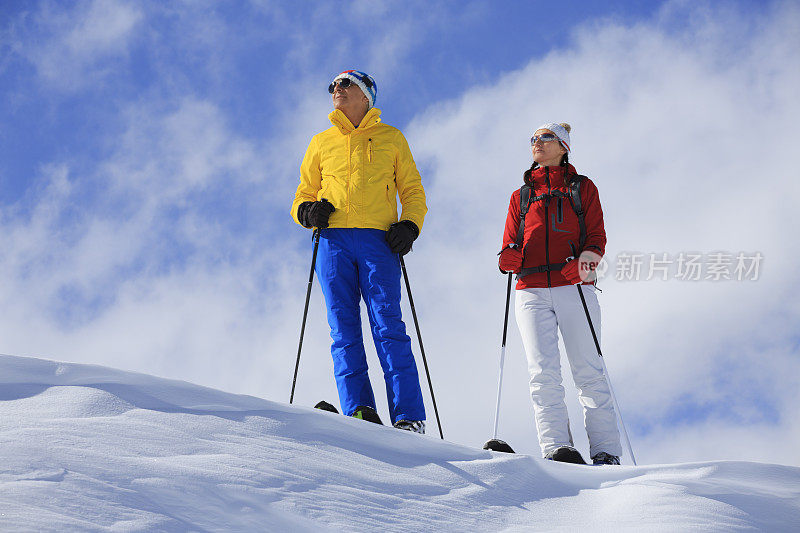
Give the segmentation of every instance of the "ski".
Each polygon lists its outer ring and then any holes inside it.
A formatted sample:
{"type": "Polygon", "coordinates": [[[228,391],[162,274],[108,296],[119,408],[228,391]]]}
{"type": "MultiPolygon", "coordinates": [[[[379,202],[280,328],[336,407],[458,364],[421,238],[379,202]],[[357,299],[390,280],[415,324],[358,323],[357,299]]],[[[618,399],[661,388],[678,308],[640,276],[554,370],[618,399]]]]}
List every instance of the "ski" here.
{"type": "MultiPolygon", "coordinates": [[[[368,406],[359,406],[354,412],[351,417],[382,425],[384,425],[375,409],[368,406]]],[[[313,408],[338,414],[340,412],[331,404],[323,400],[317,403],[313,408]]]]}
{"type": "Polygon", "coordinates": [[[354,412],[351,416],[355,418],[367,421],[381,425],[384,425],[377,412],[374,408],[367,406],[359,406],[354,412]]]}
{"type": "Polygon", "coordinates": [[[339,414],[339,412],[336,408],[336,407],[329,403],[323,400],[323,401],[318,402],[313,408],[334,413],[339,414]]]}

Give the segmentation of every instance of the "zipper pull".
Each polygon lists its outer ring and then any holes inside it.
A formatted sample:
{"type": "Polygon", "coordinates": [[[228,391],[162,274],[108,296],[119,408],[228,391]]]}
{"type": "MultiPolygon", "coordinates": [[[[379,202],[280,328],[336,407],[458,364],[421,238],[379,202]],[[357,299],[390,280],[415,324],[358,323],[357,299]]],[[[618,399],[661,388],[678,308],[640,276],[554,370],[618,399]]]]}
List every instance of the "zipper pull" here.
{"type": "Polygon", "coordinates": [[[372,162],[372,140],[370,137],[368,140],[368,161],[371,162],[372,162]]]}

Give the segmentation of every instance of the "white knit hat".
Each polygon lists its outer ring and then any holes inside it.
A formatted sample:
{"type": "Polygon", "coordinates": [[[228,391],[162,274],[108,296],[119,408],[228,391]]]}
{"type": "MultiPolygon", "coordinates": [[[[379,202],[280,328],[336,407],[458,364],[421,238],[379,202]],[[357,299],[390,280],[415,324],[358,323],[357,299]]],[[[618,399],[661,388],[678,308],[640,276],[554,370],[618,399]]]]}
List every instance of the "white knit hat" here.
{"type": "Polygon", "coordinates": [[[569,125],[564,125],[556,123],[548,123],[539,127],[536,131],[542,129],[546,129],[552,131],[559,139],[561,145],[569,152],[571,151],[570,144],[569,125]]]}

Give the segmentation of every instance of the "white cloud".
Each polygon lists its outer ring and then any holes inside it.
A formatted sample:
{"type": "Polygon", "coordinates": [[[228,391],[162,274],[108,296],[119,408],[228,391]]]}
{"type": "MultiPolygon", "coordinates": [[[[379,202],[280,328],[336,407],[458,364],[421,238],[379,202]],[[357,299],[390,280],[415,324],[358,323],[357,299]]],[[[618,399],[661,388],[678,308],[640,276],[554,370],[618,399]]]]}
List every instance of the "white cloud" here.
{"type": "MultiPolygon", "coordinates": [[[[490,437],[506,284],[495,265],[509,197],[529,163],[528,138],[541,121],[566,120],[573,124],[574,163],[598,183],[606,215],[610,257],[621,251],[761,251],[766,257],[761,281],[752,283],[604,282],[604,352],[619,399],[644,461],[765,457],[758,449],[777,442],[798,442],[790,405],[800,370],[791,339],[800,311],[785,289],[792,279],[792,229],[798,222],[795,210],[780,208],[780,199],[798,194],[791,154],[796,141],[798,72],[793,67],[799,11],[789,3],[744,21],[734,13],[710,17],[689,4],[669,4],[658,21],[626,27],[607,20],[579,28],[560,49],[500,78],[495,85],[470,88],[459,99],[422,110],[406,133],[425,178],[430,209],[422,237],[406,260],[447,439],[477,446],[490,437]],[[670,418],[677,401],[713,405],[708,420],[684,421],[677,431],[670,418]],[[760,396],[779,420],[760,419],[750,395],[760,396]],[[694,21],[689,30],[674,30],[678,17],[694,21]],[[753,426],[733,430],[737,417],[753,426]]],[[[0,323],[1,351],[123,367],[285,401],[289,393],[310,258],[310,235],[287,221],[299,163],[311,135],[327,127],[328,98],[318,85],[318,47],[307,45],[288,57],[297,66],[290,106],[268,118],[281,126],[274,137],[255,140],[241,133],[220,104],[200,96],[165,97],[157,91],[121,108],[122,133],[108,139],[109,151],[87,172],[64,162],[42,168],[43,189],[29,192],[36,209],[7,211],[0,220],[0,303],[10,311],[0,323]]],[[[92,3],[66,20],[53,9],[41,16],[55,36],[30,52],[42,74],[71,86],[102,73],[104,60],[122,57],[143,17],[134,3],[92,3]]],[[[536,449],[524,358],[511,320],[500,436],[525,453],[536,449]]],[[[315,284],[298,383],[298,403],[334,400],[327,324],[321,296],[315,284]]],[[[395,44],[377,47],[384,35],[377,31],[371,61],[397,84],[417,49],[403,34],[395,44]]],[[[319,26],[298,28],[279,7],[267,6],[289,37],[300,43],[319,26]]],[[[367,340],[378,405],[385,406],[379,366],[367,340]]],[[[356,43],[326,42],[326,59],[343,57],[356,43]]],[[[182,28],[203,28],[206,15],[181,21],[182,28]]],[[[209,58],[211,71],[228,69],[222,54],[209,58]]],[[[573,390],[567,389],[573,421],[581,420],[573,390]]],[[[775,461],[798,464],[787,448],[775,461]]],[[[405,311],[408,330],[417,343],[410,311],[405,311]]],[[[218,34],[194,45],[213,48],[218,34]]],[[[428,401],[430,433],[437,433],[428,401]]],[[[321,9],[319,25],[332,11],[321,9]]]]}
{"type": "Polygon", "coordinates": [[[126,58],[135,27],[142,21],[143,13],[136,3],[119,0],[94,0],[79,3],[76,10],[71,6],[67,9],[55,3],[44,3],[30,19],[33,28],[38,34],[47,36],[34,44],[28,39],[25,47],[20,47],[17,51],[27,58],[35,65],[40,76],[51,86],[68,92],[100,82],[110,68],[107,62],[126,58]]]}
{"type": "Polygon", "coordinates": [[[95,0],[78,23],[65,37],[65,44],[73,53],[91,56],[108,51],[119,50],[125,39],[142,15],[135,9],[135,5],[111,0],[95,0]]]}
{"type": "MultiPolygon", "coordinates": [[[[665,422],[684,401],[709,410],[710,423],[685,421],[687,431],[716,424],[735,424],[750,403],[756,409],[762,404],[779,409],[780,420],[763,437],[754,425],[750,440],[770,447],[766,435],[797,436],[788,401],[800,367],[793,347],[794,327],[776,327],[775,316],[795,325],[800,317],[783,289],[792,276],[792,232],[799,222],[795,210],[780,207],[779,196],[794,197],[799,192],[791,147],[800,140],[793,132],[800,109],[793,95],[800,86],[800,74],[794,66],[800,10],[786,3],[741,24],[731,12],[696,20],[690,31],[674,33],[674,18],[694,18],[695,8],[684,4],[668,4],[658,23],[627,26],[604,22],[577,29],[570,45],[503,77],[496,86],[472,88],[457,101],[437,106],[421,114],[407,131],[417,159],[432,170],[427,175],[430,210],[422,238],[408,267],[418,273],[419,306],[427,311],[428,353],[437,355],[432,372],[439,377],[440,405],[452,424],[451,436],[460,441],[478,440],[480,434],[469,421],[486,419],[493,411],[496,372],[505,284],[495,267],[509,197],[530,162],[528,138],[541,122],[568,121],[573,125],[573,163],[597,182],[604,207],[611,259],[621,251],[660,252],[702,251],[762,252],[765,258],[759,282],[614,282],[613,275],[603,283],[604,344],[611,376],[629,423],[634,427],[650,422],[660,427],[647,441],[673,439],[674,425],[665,422]],[[485,375],[468,396],[463,394],[464,382],[485,375]]],[[[520,402],[505,403],[503,423],[509,436],[530,437],[531,408],[517,391],[527,385],[524,367],[516,364],[506,386],[520,402]]],[[[748,457],[749,451],[709,435],[726,454],[748,457]]],[[[649,460],[691,457],[682,449],[671,456],[666,443],[649,460]]],[[[524,357],[512,324],[509,358],[524,357]]],[[[788,448],[778,455],[781,462],[797,463],[788,448]]],[[[574,422],[581,420],[570,392],[574,422]]],[[[524,446],[531,452],[536,446],[528,439],[524,446]]]]}
{"type": "MultiPolygon", "coordinates": [[[[0,323],[5,351],[111,364],[162,373],[203,381],[210,365],[216,368],[217,382],[230,388],[242,386],[256,393],[278,376],[256,374],[244,381],[225,360],[265,357],[285,341],[276,338],[270,327],[282,327],[285,304],[280,296],[286,292],[287,268],[284,263],[294,257],[279,229],[269,226],[270,213],[288,211],[293,185],[277,183],[268,173],[270,149],[243,138],[232,131],[218,108],[207,101],[188,98],[172,103],[142,103],[130,106],[122,116],[128,127],[114,143],[115,150],[89,174],[77,174],[65,165],[43,169],[40,181],[48,185],[30,194],[35,207],[29,214],[21,207],[3,217],[0,241],[5,252],[0,260],[3,281],[0,298],[6,309],[15,309],[0,323]],[[245,224],[244,233],[235,226],[245,224]]],[[[293,301],[292,325],[300,313],[293,301]]],[[[284,346],[274,351],[292,352],[284,346]]]]}

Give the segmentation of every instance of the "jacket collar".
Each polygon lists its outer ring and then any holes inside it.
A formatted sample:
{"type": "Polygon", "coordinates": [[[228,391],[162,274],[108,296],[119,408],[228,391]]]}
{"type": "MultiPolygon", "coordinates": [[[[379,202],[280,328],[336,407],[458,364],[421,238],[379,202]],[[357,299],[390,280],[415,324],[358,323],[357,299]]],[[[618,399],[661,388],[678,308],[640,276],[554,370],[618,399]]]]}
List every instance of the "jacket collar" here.
{"type": "MultiPolygon", "coordinates": [[[[328,117],[332,124],[337,127],[342,134],[345,135],[352,133],[356,128],[345,115],[342,111],[335,109],[329,114],[328,117]]],[[[375,125],[380,122],[380,109],[373,107],[366,113],[358,127],[364,129],[375,125]]]]}
{"type": "Polygon", "coordinates": [[[560,187],[566,185],[573,175],[577,174],[575,167],[571,164],[568,163],[566,168],[567,176],[564,176],[564,167],[560,166],[544,167],[538,167],[534,170],[526,175],[525,180],[527,183],[532,185],[534,181],[538,181],[543,185],[545,182],[545,175],[547,175],[551,188],[560,187]]]}

